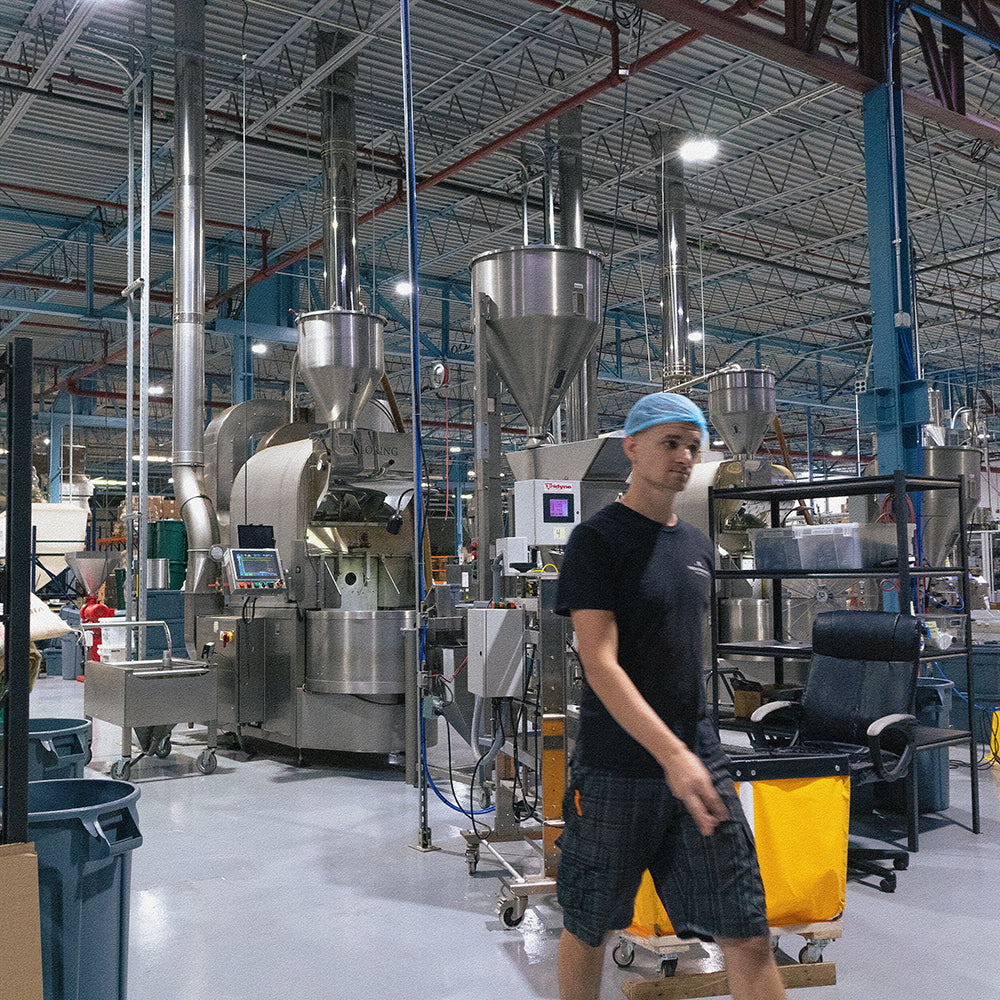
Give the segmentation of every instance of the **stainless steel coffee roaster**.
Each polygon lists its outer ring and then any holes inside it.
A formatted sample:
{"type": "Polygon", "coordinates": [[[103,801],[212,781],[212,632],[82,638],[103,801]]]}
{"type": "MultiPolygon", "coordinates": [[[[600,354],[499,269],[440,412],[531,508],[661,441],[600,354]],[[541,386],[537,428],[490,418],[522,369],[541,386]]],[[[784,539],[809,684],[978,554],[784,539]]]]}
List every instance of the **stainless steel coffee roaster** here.
{"type": "MultiPolygon", "coordinates": [[[[356,250],[356,141],[354,123],[355,59],[333,72],[323,93],[325,236],[325,287],[329,308],[298,315],[297,371],[312,396],[314,423],[295,419],[295,406],[259,399],[230,408],[206,429],[206,489],[217,511],[222,544],[252,563],[254,550],[274,546],[283,578],[235,582],[233,566],[225,581],[225,609],[197,618],[197,643],[214,642],[220,677],[220,726],[293,747],[356,752],[389,753],[404,751],[407,677],[415,678],[413,631],[415,624],[412,436],[393,426],[387,411],[372,398],[383,376],[383,318],[367,312],[362,304],[356,250]]],[[[337,40],[320,32],[317,60],[327,61],[337,40]]],[[[294,400],[296,377],[293,373],[290,399],[294,400]]]]}

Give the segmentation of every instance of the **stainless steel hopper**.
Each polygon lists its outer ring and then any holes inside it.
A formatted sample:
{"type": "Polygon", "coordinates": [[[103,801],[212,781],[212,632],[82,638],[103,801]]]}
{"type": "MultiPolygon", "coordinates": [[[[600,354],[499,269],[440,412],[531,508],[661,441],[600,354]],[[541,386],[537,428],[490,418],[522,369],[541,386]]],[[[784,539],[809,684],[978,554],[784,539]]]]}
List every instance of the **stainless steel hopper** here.
{"type": "MultiPolygon", "coordinates": [[[[960,530],[959,510],[956,490],[928,490],[922,493],[921,514],[922,553],[925,564],[932,566],[943,566],[949,551],[958,539],[960,530]]],[[[982,453],[978,448],[940,446],[923,448],[924,475],[935,478],[956,478],[963,476],[963,497],[966,519],[970,521],[978,505],[981,494],[981,475],[982,453]]]]}
{"type": "Polygon", "coordinates": [[[123,553],[111,550],[109,551],[82,551],[66,553],[65,558],[77,579],[84,587],[88,596],[96,595],[101,586],[110,573],[117,568],[121,562],[123,553]]]}
{"type": "Polygon", "coordinates": [[[773,373],[765,369],[746,369],[720,372],[711,375],[707,381],[709,418],[734,456],[750,457],[756,453],[776,412],[775,378],[773,373]]]}
{"type": "Polygon", "coordinates": [[[384,318],[361,311],[334,309],[299,314],[296,320],[299,332],[299,370],[316,403],[318,418],[325,420],[337,428],[354,429],[361,410],[379,384],[383,374],[383,340],[384,318]]]}
{"type": "Polygon", "coordinates": [[[601,315],[600,288],[601,257],[596,253],[582,248],[547,245],[534,245],[480,254],[471,262],[474,321],[483,332],[487,350],[527,422],[529,446],[542,443],[548,423],[599,334],[601,315]]]}

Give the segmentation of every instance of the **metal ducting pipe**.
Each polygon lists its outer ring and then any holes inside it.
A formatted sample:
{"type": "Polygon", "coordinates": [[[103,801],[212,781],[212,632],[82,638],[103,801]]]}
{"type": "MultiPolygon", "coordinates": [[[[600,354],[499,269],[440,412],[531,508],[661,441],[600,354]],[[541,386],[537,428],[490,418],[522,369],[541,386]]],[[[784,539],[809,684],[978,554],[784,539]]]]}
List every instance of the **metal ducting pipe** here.
{"type": "MultiPolygon", "coordinates": [[[[582,132],[583,128],[583,107],[577,107],[560,117],[558,124],[558,158],[560,197],[560,245],[584,248],[583,176],[582,132]]],[[[575,441],[595,437],[597,433],[596,391],[597,347],[595,346],[588,354],[567,393],[565,404],[566,411],[567,441],[575,441]]]]}
{"type": "Polygon", "coordinates": [[[204,0],[175,0],[174,236],[173,345],[173,440],[172,463],[175,497],[187,531],[188,559],[186,586],[188,593],[208,594],[218,570],[208,557],[209,548],[220,540],[216,514],[204,488],[204,305],[205,301],[204,250],[205,105],[204,96],[204,0]]]}
{"type": "MultiPolygon", "coordinates": [[[[357,156],[355,92],[357,81],[358,60],[355,56],[333,71],[325,80],[320,90],[321,110],[324,219],[327,227],[323,244],[326,296],[326,305],[331,309],[362,310],[360,279],[356,240],[357,194],[357,156]]],[[[321,66],[331,61],[343,45],[339,33],[318,31],[317,36],[317,64],[321,66]]]]}
{"type": "Polygon", "coordinates": [[[662,317],[663,389],[668,390],[675,385],[690,378],[691,368],[688,356],[689,325],[686,228],[686,199],[683,163],[678,152],[685,135],[680,129],[662,129],[652,137],[653,152],[659,159],[657,172],[660,257],[660,278],[662,317]]]}

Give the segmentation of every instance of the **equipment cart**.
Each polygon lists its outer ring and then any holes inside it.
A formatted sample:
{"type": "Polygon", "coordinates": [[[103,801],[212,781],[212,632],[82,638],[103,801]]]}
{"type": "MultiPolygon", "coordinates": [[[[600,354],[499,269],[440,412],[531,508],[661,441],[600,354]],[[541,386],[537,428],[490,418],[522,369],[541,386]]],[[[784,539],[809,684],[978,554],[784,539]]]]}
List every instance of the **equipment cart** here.
{"type": "Polygon", "coordinates": [[[200,722],[208,727],[207,745],[196,760],[201,773],[210,774],[218,768],[216,755],[218,711],[217,675],[213,664],[205,659],[198,660],[173,656],[169,628],[164,621],[128,621],[114,622],[114,627],[136,628],[154,626],[162,627],[166,635],[166,649],[159,658],[120,662],[87,661],[84,689],[84,715],[90,719],[96,718],[122,727],[121,758],[112,765],[109,773],[114,779],[128,780],[132,766],[149,753],[165,759],[171,752],[170,731],[178,721],[200,722]],[[133,729],[137,736],[141,752],[133,757],[133,729]]]}
{"type": "MultiPolygon", "coordinates": [[[[842,916],[846,901],[847,848],[850,800],[849,757],[845,754],[823,754],[798,751],[756,754],[748,750],[745,756],[730,755],[730,765],[744,811],[753,831],[768,904],[767,916],[775,949],[781,935],[799,935],[806,941],[798,953],[799,966],[821,964],[825,946],[842,935],[842,916]]],[[[700,942],[676,936],[647,871],[636,899],[632,925],[620,934],[612,956],[621,969],[633,964],[636,946],[652,952],[659,960],[662,975],[674,976],[680,955],[700,942]]],[[[807,970],[791,966],[780,966],[786,986],[834,984],[835,966],[828,962],[820,969],[807,970]]]]}

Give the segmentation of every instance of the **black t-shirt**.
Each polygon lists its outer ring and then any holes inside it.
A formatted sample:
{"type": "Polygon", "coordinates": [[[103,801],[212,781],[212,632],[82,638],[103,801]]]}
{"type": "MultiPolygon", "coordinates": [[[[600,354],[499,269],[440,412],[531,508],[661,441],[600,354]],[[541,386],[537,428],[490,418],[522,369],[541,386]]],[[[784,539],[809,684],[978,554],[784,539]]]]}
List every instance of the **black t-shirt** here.
{"type": "MultiPolygon", "coordinates": [[[[647,702],[677,736],[694,749],[697,724],[706,711],[702,675],[702,619],[709,602],[713,555],[710,541],[701,531],[682,521],[667,527],[616,501],[573,530],[560,571],[557,612],[566,616],[573,610],[596,609],[613,611],[618,627],[618,660],[647,702]]],[[[607,770],[651,775],[663,772],[653,757],[620,726],[585,682],[576,757],[582,764],[607,770]]]]}

